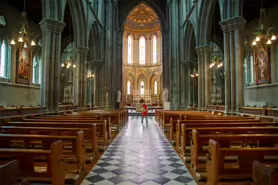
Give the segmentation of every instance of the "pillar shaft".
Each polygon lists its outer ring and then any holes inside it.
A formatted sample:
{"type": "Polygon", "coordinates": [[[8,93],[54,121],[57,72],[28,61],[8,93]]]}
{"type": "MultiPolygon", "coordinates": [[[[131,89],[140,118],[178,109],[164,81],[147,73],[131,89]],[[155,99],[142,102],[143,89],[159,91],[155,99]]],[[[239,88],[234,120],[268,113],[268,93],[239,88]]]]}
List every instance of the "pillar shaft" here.
{"type": "Polygon", "coordinates": [[[212,48],[211,46],[206,46],[203,48],[204,52],[204,65],[205,73],[204,71],[205,77],[205,95],[204,97],[205,101],[204,108],[208,108],[207,107],[211,102],[211,71],[209,67],[211,62],[210,60],[211,56],[212,48]]]}
{"type": "Polygon", "coordinates": [[[239,112],[239,107],[243,106],[244,104],[244,49],[243,34],[244,26],[246,22],[243,18],[240,17],[234,20],[234,41],[235,53],[235,57],[236,63],[235,61],[236,68],[235,66],[236,90],[236,99],[235,112],[239,112]]]}
{"type": "Polygon", "coordinates": [[[220,21],[221,28],[222,26],[224,41],[224,65],[225,83],[225,113],[229,113],[230,107],[231,98],[230,91],[230,58],[229,41],[229,37],[228,26],[227,22],[222,21],[221,23],[220,21]]]}
{"type": "Polygon", "coordinates": [[[87,78],[87,72],[86,68],[87,54],[88,48],[84,47],[76,47],[76,62],[77,66],[75,70],[73,71],[75,72],[74,77],[74,94],[75,104],[79,106],[80,107],[84,107],[86,106],[87,92],[86,88],[87,78]]]}
{"type": "Polygon", "coordinates": [[[235,55],[234,38],[234,32],[232,27],[230,25],[229,27],[229,46],[230,64],[230,78],[231,82],[230,83],[231,87],[230,88],[231,92],[230,93],[231,99],[230,103],[231,103],[230,111],[233,113],[235,112],[236,98],[236,83],[235,68],[235,55]]]}
{"type": "Polygon", "coordinates": [[[171,109],[179,109],[180,105],[180,71],[179,50],[179,28],[178,3],[177,1],[168,1],[169,6],[170,22],[169,21],[170,28],[170,32],[171,44],[170,51],[171,71],[171,80],[172,78],[171,85],[171,95],[172,93],[171,109]]]}
{"type": "Polygon", "coordinates": [[[116,79],[113,78],[113,73],[115,66],[114,48],[115,46],[114,41],[114,34],[113,34],[115,30],[114,18],[113,18],[115,10],[115,1],[113,0],[106,0],[105,3],[105,9],[106,7],[105,14],[105,25],[106,29],[105,42],[105,66],[104,73],[105,85],[106,89],[105,90],[105,98],[106,107],[109,108],[115,107],[113,106],[115,89],[116,79]],[[108,93],[108,99],[106,99],[107,98],[106,93],[108,93]]]}
{"type": "Polygon", "coordinates": [[[198,76],[198,108],[200,111],[203,107],[204,89],[204,83],[203,85],[204,79],[203,80],[204,76],[203,63],[204,60],[203,49],[202,47],[198,47],[197,49],[196,47],[198,58],[198,72],[197,70],[198,76]]]}
{"type": "Polygon", "coordinates": [[[41,98],[41,106],[46,108],[47,111],[58,111],[59,107],[59,96],[60,84],[59,86],[60,78],[60,66],[61,44],[61,34],[65,26],[65,23],[51,19],[43,19],[40,23],[41,28],[42,32],[42,68],[45,70],[42,70],[41,98]]]}

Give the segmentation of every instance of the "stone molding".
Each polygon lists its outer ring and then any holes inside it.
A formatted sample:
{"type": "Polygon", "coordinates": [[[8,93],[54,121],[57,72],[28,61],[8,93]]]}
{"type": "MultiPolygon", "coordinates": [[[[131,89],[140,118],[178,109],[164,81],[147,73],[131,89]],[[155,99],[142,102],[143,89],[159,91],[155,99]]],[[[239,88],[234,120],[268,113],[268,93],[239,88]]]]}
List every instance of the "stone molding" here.
{"type": "Polygon", "coordinates": [[[246,21],[243,17],[239,16],[241,17],[234,17],[230,19],[226,19],[219,22],[221,23],[219,23],[224,33],[225,32],[239,30],[243,30],[244,28],[245,23],[246,25],[246,21]]]}
{"type": "Polygon", "coordinates": [[[42,20],[39,24],[41,28],[42,32],[46,32],[45,31],[61,34],[64,29],[66,25],[64,22],[55,20],[53,19],[46,19],[46,18],[42,20]]]}
{"type": "Polygon", "coordinates": [[[89,50],[89,48],[80,46],[77,46],[75,49],[75,51],[79,54],[86,54],[89,50]]]}

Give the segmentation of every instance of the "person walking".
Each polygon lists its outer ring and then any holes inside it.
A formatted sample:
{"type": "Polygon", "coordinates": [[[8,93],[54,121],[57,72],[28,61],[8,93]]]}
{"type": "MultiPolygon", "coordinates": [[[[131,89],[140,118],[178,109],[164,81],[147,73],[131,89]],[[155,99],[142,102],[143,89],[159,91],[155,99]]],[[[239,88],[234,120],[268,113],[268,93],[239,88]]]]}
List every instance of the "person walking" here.
{"type": "Polygon", "coordinates": [[[141,122],[143,126],[143,121],[145,117],[146,120],[146,126],[148,126],[148,117],[147,119],[148,115],[148,106],[146,105],[144,100],[141,100],[142,104],[142,118],[141,122]]]}

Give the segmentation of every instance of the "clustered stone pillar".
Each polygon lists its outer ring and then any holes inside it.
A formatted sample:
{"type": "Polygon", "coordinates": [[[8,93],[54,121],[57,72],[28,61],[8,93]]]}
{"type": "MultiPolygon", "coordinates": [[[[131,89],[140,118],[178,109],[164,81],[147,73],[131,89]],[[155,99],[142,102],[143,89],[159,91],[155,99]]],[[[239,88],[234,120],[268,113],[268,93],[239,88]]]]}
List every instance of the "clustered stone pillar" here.
{"type": "Polygon", "coordinates": [[[61,40],[61,35],[63,30],[65,26],[65,23],[60,21],[44,18],[40,23],[41,28],[42,32],[42,68],[45,70],[42,70],[41,98],[41,106],[46,108],[47,111],[58,111],[59,107],[59,96],[60,84],[59,86],[60,78],[60,70],[61,40]]]}
{"type": "Polygon", "coordinates": [[[196,48],[196,49],[198,57],[198,70],[196,71],[198,74],[198,108],[200,111],[203,107],[204,97],[204,72],[203,68],[204,64],[203,49],[202,47],[200,47],[196,48]]]}
{"type": "Polygon", "coordinates": [[[114,33],[116,26],[113,20],[114,20],[113,17],[115,13],[116,0],[105,0],[106,15],[105,20],[106,33],[105,40],[105,65],[104,69],[105,73],[104,80],[105,78],[105,85],[106,89],[104,94],[108,93],[108,102],[106,102],[107,100],[105,99],[105,102],[109,104],[105,106],[109,106],[106,108],[110,108],[114,107],[113,101],[114,103],[115,101],[115,94],[116,88],[115,90],[116,79],[113,78],[114,70],[116,69],[115,62],[115,55],[114,50],[115,44],[114,33]]]}
{"type": "Polygon", "coordinates": [[[178,1],[176,1],[168,0],[170,18],[169,19],[169,27],[171,28],[169,32],[170,36],[171,44],[169,52],[169,56],[171,68],[171,77],[172,81],[169,83],[171,83],[170,94],[172,95],[171,100],[171,109],[179,109],[180,105],[180,71],[179,50],[179,24],[178,19],[179,21],[179,16],[178,5],[179,7],[178,1]]]}
{"type": "Polygon", "coordinates": [[[211,57],[212,47],[210,46],[205,46],[203,47],[204,59],[204,80],[205,86],[204,93],[205,91],[204,98],[204,108],[207,108],[208,106],[211,102],[211,72],[209,67],[211,63],[211,57]]]}
{"type": "Polygon", "coordinates": [[[87,93],[86,89],[87,81],[87,77],[86,64],[87,58],[88,48],[84,47],[77,47],[75,48],[76,52],[76,62],[77,66],[74,70],[74,77],[73,75],[74,81],[74,94],[75,104],[79,106],[80,107],[85,107],[86,105],[87,93]]]}
{"type": "Polygon", "coordinates": [[[243,106],[244,100],[244,69],[243,65],[244,59],[243,41],[242,37],[243,31],[242,31],[246,22],[242,17],[234,17],[234,18],[220,21],[220,24],[222,28],[224,36],[224,60],[225,82],[225,110],[226,114],[232,113],[233,114],[239,111],[239,106],[243,106]]]}

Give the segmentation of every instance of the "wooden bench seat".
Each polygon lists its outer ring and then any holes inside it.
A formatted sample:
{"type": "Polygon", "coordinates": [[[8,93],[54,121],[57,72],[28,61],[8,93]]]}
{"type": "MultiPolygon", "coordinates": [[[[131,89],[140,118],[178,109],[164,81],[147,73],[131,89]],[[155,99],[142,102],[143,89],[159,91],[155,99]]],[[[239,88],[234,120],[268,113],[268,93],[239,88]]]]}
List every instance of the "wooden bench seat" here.
{"type": "Polygon", "coordinates": [[[225,148],[221,146],[220,142],[210,139],[209,142],[209,147],[206,164],[207,180],[207,185],[217,185],[223,179],[252,179],[252,164],[255,160],[263,162],[266,155],[271,155],[278,156],[278,147],[268,148],[225,148]],[[235,165],[225,165],[225,158],[228,156],[237,156],[238,159],[235,165]]]}
{"type": "Polygon", "coordinates": [[[224,146],[227,148],[232,146],[233,143],[241,143],[241,148],[244,147],[249,146],[247,145],[252,144],[256,147],[266,146],[270,147],[274,147],[278,142],[278,134],[199,134],[201,133],[196,130],[192,130],[191,155],[191,167],[194,172],[198,171],[202,171],[202,165],[200,164],[198,159],[201,154],[205,154],[206,152],[207,151],[203,151],[203,146],[208,143],[209,140],[212,139],[218,141],[221,145],[221,147],[224,146]]]}
{"type": "Polygon", "coordinates": [[[14,148],[14,143],[22,143],[23,141],[23,145],[19,145],[22,147],[26,149],[32,149],[36,148],[37,144],[41,145],[40,148],[44,150],[48,150],[51,148],[51,144],[59,140],[63,141],[64,147],[63,156],[67,158],[74,158],[75,160],[76,165],[74,173],[80,174],[82,178],[85,172],[85,161],[86,153],[85,155],[84,136],[83,131],[78,131],[77,133],[76,131],[76,136],[62,136],[46,135],[42,135],[20,134],[0,134],[0,148],[14,148]],[[69,146],[69,147],[66,148],[65,146],[69,146]]]}
{"type": "Polygon", "coordinates": [[[169,139],[171,143],[174,138],[176,141],[178,146],[180,146],[180,139],[176,139],[179,138],[180,138],[182,133],[181,129],[182,125],[187,125],[185,126],[189,128],[200,127],[223,127],[248,126],[267,126],[265,125],[273,126],[278,125],[278,123],[270,122],[261,122],[257,120],[248,121],[246,120],[203,120],[199,122],[195,121],[196,120],[190,121],[179,121],[179,120],[176,122],[171,121],[170,127],[169,130],[169,139]]]}
{"type": "Polygon", "coordinates": [[[181,139],[180,143],[181,143],[180,149],[183,156],[189,156],[191,152],[186,150],[187,147],[190,148],[190,142],[192,138],[192,130],[196,130],[201,134],[252,134],[278,134],[278,123],[276,127],[270,126],[271,127],[266,126],[254,127],[208,127],[186,127],[186,125],[182,125],[182,132],[181,139]]]}
{"type": "Polygon", "coordinates": [[[3,185],[29,185],[29,181],[25,179],[19,181],[19,183],[18,184],[19,176],[19,164],[17,160],[14,160],[7,163],[0,165],[0,184],[3,185]]]}
{"type": "Polygon", "coordinates": [[[252,169],[253,175],[253,180],[255,184],[256,185],[277,185],[278,183],[278,165],[274,167],[272,165],[271,167],[267,166],[260,162],[255,160],[256,161],[253,161],[252,169]]]}
{"type": "Polygon", "coordinates": [[[105,148],[108,146],[109,142],[108,138],[109,134],[111,137],[111,131],[106,127],[107,123],[104,119],[103,123],[79,122],[69,122],[61,120],[62,121],[56,122],[49,121],[29,122],[9,122],[4,125],[11,126],[21,126],[40,127],[51,127],[70,128],[81,128],[79,129],[86,128],[92,128],[92,127],[95,123],[97,126],[97,132],[99,132],[98,138],[99,144],[99,146],[103,146],[105,148]]]}
{"type": "Polygon", "coordinates": [[[18,160],[20,173],[21,178],[25,178],[31,181],[33,180],[38,181],[51,181],[53,185],[65,185],[65,164],[63,156],[63,142],[59,140],[51,144],[50,150],[25,149],[0,148],[0,160],[7,160],[14,159],[18,160]],[[35,165],[34,161],[36,157],[43,157],[47,158],[47,167],[46,165],[47,170],[45,172],[41,172],[35,171],[35,165]]]}
{"type": "Polygon", "coordinates": [[[81,128],[83,129],[77,128],[70,128],[50,127],[31,127],[11,126],[4,126],[0,127],[1,131],[1,133],[8,134],[31,134],[50,135],[68,135],[75,136],[77,131],[78,131],[82,130],[84,134],[84,140],[89,142],[91,146],[91,156],[93,157],[97,157],[98,153],[98,142],[97,129],[96,124],[92,124],[92,128],[81,128]]]}

